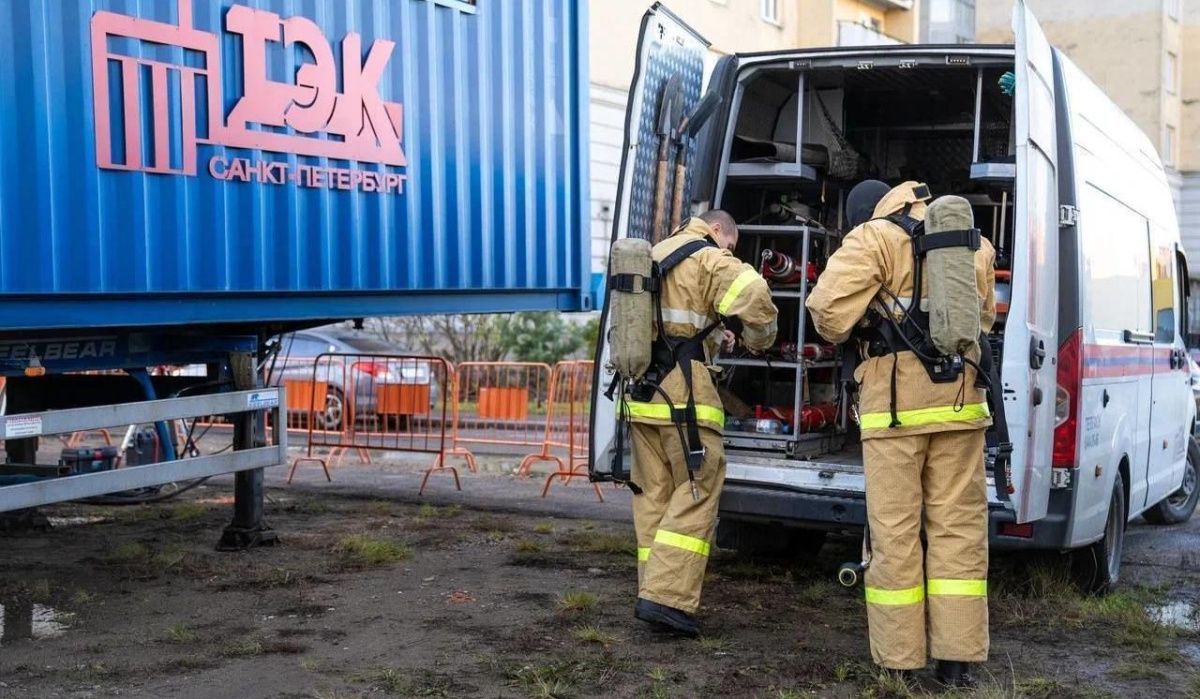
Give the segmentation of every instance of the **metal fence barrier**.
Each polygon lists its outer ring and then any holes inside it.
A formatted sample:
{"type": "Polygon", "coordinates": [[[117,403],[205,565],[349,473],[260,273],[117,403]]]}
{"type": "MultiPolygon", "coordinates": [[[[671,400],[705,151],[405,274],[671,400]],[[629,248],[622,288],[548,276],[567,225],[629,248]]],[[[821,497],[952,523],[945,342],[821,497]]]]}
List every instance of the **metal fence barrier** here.
{"type": "Polygon", "coordinates": [[[313,359],[306,376],[285,369],[280,380],[286,385],[293,381],[307,381],[306,385],[296,384],[297,388],[307,393],[308,405],[304,407],[308,446],[306,456],[294,460],[288,478],[289,483],[300,463],[319,463],[329,479],[329,465],[338,463],[347,452],[354,451],[363,463],[371,463],[370,451],[430,453],[435,455],[433,465],[425,471],[420,493],[424,491],[429,478],[434,472],[451,471],[457,489],[462,489],[457,469],[447,465],[444,458],[450,444],[447,431],[450,422],[449,393],[452,367],[446,360],[432,356],[387,354],[327,353],[313,359]],[[342,405],[340,411],[330,410],[329,395],[342,405]],[[314,449],[329,448],[328,457],[318,456],[314,449]]]}
{"type": "MultiPolygon", "coordinates": [[[[485,445],[507,448],[543,446],[551,394],[552,368],[549,364],[529,362],[462,362],[455,367],[453,375],[453,396],[452,447],[445,455],[463,458],[472,472],[477,472],[475,453],[467,445],[485,445]]],[[[525,456],[518,468],[518,473],[527,472],[529,464],[539,460],[539,454],[525,456]]]]}
{"type": "MultiPolygon", "coordinates": [[[[550,398],[541,451],[528,455],[522,463],[523,473],[527,473],[531,465],[539,461],[551,461],[557,464],[557,471],[548,476],[541,497],[546,496],[555,478],[566,484],[573,478],[588,477],[590,410],[594,363],[590,360],[561,361],[554,367],[550,385],[550,398]]],[[[593,488],[599,500],[603,502],[604,498],[598,484],[592,483],[593,488]]]]}

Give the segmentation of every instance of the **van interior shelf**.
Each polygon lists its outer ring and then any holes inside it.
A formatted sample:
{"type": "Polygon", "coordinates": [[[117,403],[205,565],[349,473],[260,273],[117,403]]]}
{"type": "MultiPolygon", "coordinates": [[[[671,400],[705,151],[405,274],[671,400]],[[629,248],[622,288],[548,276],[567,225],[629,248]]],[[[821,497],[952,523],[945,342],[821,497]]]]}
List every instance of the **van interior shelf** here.
{"type": "MultiPolygon", "coordinates": [[[[777,343],[765,356],[720,358],[722,395],[726,398],[726,446],[750,453],[774,452],[777,458],[837,457],[832,451],[857,448],[859,434],[842,380],[844,364],[853,361],[852,351],[830,345],[820,337],[803,303],[850,228],[845,201],[853,185],[867,178],[895,184],[909,179],[927,183],[935,196],[954,194],[966,198],[973,208],[976,226],[994,243],[1002,260],[1012,239],[1015,170],[1012,99],[1001,92],[998,81],[1009,65],[927,65],[918,70],[879,66],[866,71],[846,66],[767,66],[744,75],[737,89],[732,127],[724,143],[724,179],[718,182],[713,204],[731,213],[742,232],[735,255],[763,273],[779,311],[777,343]]],[[[998,280],[997,296],[1007,304],[1007,279],[998,280]]],[[[1002,336],[1003,322],[993,332],[1002,336]]]]}

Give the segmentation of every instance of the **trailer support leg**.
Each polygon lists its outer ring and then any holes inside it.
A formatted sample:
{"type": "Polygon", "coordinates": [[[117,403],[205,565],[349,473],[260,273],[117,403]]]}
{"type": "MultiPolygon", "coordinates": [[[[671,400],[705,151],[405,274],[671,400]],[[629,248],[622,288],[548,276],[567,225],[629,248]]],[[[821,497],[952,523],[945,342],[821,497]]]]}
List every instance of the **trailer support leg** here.
{"type": "MultiPolygon", "coordinates": [[[[278,542],[278,535],[264,522],[264,500],[263,469],[256,469],[235,473],[233,520],[224,530],[216,547],[217,551],[239,551],[260,546],[272,546],[278,542]]],[[[265,412],[239,414],[234,425],[233,447],[234,451],[266,445],[265,412]]],[[[259,386],[253,355],[236,354],[231,356],[231,369],[236,389],[252,389],[259,386]]]]}

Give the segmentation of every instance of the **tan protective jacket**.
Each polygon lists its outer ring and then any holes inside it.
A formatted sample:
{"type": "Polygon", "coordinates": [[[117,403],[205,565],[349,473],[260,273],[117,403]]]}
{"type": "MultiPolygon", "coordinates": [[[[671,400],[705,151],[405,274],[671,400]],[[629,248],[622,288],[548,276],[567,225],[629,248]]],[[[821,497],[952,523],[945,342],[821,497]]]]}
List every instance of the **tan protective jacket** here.
{"type": "MultiPolygon", "coordinates": [[[[777,313],[767,283],[754,268],[735,257],[732,252],[716,247],[707,247],[691,255],[667,274],[660,296],[665,332],[672,337],[692,337],[722,316],[739,318],[743,324],[741,339],[744,345],[754,351],[764,351],[774,344],[777,330],[777,313]]],[[[692,361],[693,388],[698,425],[719,431],[723,430],[725,413],[709,368],[720,340],[719,328],[705,340],[705,362],[692,361]]],[[[653,247],[651,256],[658,263],[686,243],[715,236],[710,227],[699,218],[692,218],[670,236],[653,247]]],[[[651,402],[625,401],[631,421],[652,424],[671,425],[670,408],[663,397],[656,393],[651,402]]],[[[687,392],[682,372],[676,366],[660,384],[678,409],[687,406],[687,392]]]]}
{"type": "MultiPolygon", "coordinates": [[[[911,238],[899,225],[881,218],[902,213],[906,205],[912,205],[907,215],[923,221],[927,206],[913,196],[914,181],[894,187],[874,209],[874,218],[851,231],[831,258],[806,303],[819,334],[831,343],[845,343],[872,303],[881,312],[895,312],[894,294],[907,307],[913,294],[914,265],[911,238]]],[[[937,385],[931,381],[920,361],[909,351],[873,358],[864,357],[854,376],[859,385],[859,420],[863,439],[982,428],[991,423],[984,391],[975,388],[976,371],[968,365],[961,380],[937,385]],[[891,428],[891,382],[894,362],[897,375],[897,417],[901,425],[891,428]]],[[[994,247],[984,238],[975,259],[976,280],[981,301],[980,314],[982,331],[988,333],[995,319],[994,247]]]]}

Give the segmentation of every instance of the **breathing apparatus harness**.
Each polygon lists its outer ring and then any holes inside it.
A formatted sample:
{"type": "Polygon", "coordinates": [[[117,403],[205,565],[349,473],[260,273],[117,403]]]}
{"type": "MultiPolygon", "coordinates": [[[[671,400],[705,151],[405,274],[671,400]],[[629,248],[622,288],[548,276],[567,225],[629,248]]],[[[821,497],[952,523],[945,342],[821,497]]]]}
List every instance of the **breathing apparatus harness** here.
{"type": "MultiPolygon", "coordinates": [[[[969,365],[976,370],[975,388],[984,389],[994,424],[987,430],[987,449],[995,464],[994,473],[998,494],[1007,499],[1008,468],[1012,452],[1003,404],[998,393],[1001,385],[998,366],[987,337],[981,332],[979,339],[980,361],[976,362],[962,353],[944,355],[934,345],[930,331],[929,313],[921,308],[924,260],[928,252],[941,248],[964,247],[976,251],[981,247],[981,234],[977,228],[926,233],[924,222],[909,215],[912,206],[909,202],[900,213],[874,219],[889,221],[904,230],[912,240],[914,271],[912,297],[906,307],[893,291],[884,286],[880,293],[888,299],[876,298],[883,311],[873,308],[868,311],[865,325],[856,330],[856,337],[865,343],[868,357],[893,356],[890,390],[890,429],[902,426],[897,414],[898,352],[910,351],[920,362],[933,383],[950,383],[957,380],[964,381],[955,409],[961,409],[965,394],[964,367],[969,365]],[[888,306],[900,311],[900,317],[886,310],[888,306]]],[[[929,199],[928,188],[922,185],[914,189],[914,194],[920,202],[929,199]]]]}
{"type": "Polygon", "coordinates": [[[666,332],[662,309],[662,288],[668,274],[684,261],[705,248],[718,247],[709,237],[682,244],[660,262],[652,263],[650,280],[632,275],[611,275],[609,281],[615,291],[638,289],[638,278],[643,288],[651,293],[653,298],[657,336],[652,345],[652,364],[644,376],[636,380],[616,375],[604,395],[611,400],[617,395],[618,417],[611,479],[627,484],[635,494],[641,494],[641,488],[630,479],[630,470],[624,463],[624,437],[630,418],[626,405],[626,394],[637,401],[650,402],[655,395],[661,396],[669,407],[672,422],[678,433],[683,449],[692,496],[698,501],[699,497],[694,475],[701,467],[706,450],[702,444],[697,420],[693,384],[692,361],[704,361],[704,339],[724,322],[732,330],[739,332],[741,325],[735,318],[720,317],[695,334],[687,337],[669,336],[666,332]],[[671,398],[661,387],[661,383],[676,366],[680,369],[687,391],[686,407],[677,408],[671,398]]]}
{"type": "MultiPolygon", "coordinates": [[[[909,350],[919,361],[933,383],[950,383],[960,379],[964,381],[955,409],[961,409],[965,395],[964,366],[972,366],[976,371],[975,387],[986,391],[988,405],[993,418],[993,429],[989,430],[989,450],[996,459],[998,474],[1003,474],[1013,447],[1007,440],[1007,428],[1003,406],[996,395],[1000,384],[997,364],[993,359],[990,343],[982,332],[979,338],[980,362],[976,362],[963,353],[943,354],[935,347],[930,332],[929,313],[921,308],[924,260],[929,251],[951,247],[965,247],[976,252],[981,246],[981,232],[975,228],[927,233],[924,222],[909,216],[912,206],[910,202],[900,213],[874,219],[890,221],[911,236],[914,270],[912,297],[907,306],[886,286],[879,292],[887,299],[877,298],[884,310],[869,309],[865,326],[857,335],[866,345],[866,355],[872,357],[893,355],[890,391],[890,428],[902,426],[897,414],[897,354],[909,350]],[[886,308],[890,307],[899,311],[900,318],[886,308]]],[[[928,187],[921,186],[914,189],[914,194],[920,202],[929,199],[928,187]]]]}

